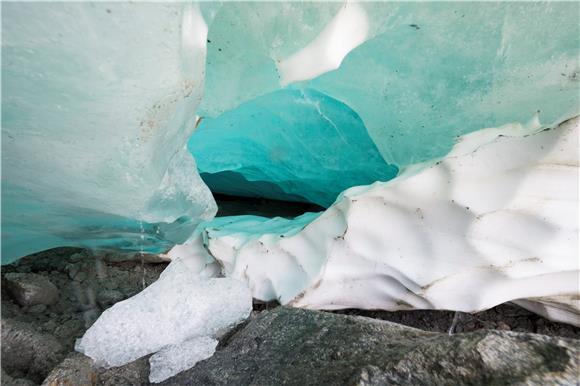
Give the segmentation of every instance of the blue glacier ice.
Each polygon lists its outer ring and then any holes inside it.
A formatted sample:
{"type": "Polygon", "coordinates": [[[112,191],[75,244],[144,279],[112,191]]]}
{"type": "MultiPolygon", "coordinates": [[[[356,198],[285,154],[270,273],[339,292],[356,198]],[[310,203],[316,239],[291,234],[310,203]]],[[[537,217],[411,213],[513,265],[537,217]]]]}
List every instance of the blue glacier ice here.
{"type": "Polygon", "coordinates": [[[398,170],[384,161],[358,115],[346,105],[319,92],[307,89],[286,88],[257,98],[217,117],[203,120],[188,142],[189,148],[197,161],[200,173],[212,191],[234,195],[244,195],[285,200],[299,200],[317,203],[322,206],[330,206],[340,192],[352,186],[368,184],[378,180],[385,181],[394,177],[398,170]]]}
{"type": "Polygon", "coordinates": [[[536,119],[546,127],[578,114],[580,28],[578,22],[578,2],[432,3],[325,3],[251,3],[247,2],[199,3],[12,3],[2,4],[2,262],[6,262],[35,251],[62,245],[158,252],[186,239],[200,222],[214,217],[216,206],[209,190],[198,176],[196,162],[211,188],[224,193],[310,201],[329,206],[338,192],[350,186],[392,178],[399,170],[446,155],[459,135],[480,129],[536,119]]]}
{"type": "Polygon", "coordinates": [[[192,120],[202,95],[205,57],[205,35],[207,28],[199,10],[194,6],[182,3],[88,3],[2,3],[2,261],[7,262],[30,253],[56,246],[78,246],[159,252],[186,238],[200,221],[213,217],[216,207],[210,192],[197,175],[194,160],[183,146],[195,126],[192,120]]]}
{"type": "MultiPolygon", "coordinates": [[[[238,146],[253,149],[276,143],[281,132],[270,129],[272,120],[252,122],[252,131],[245,122],[236,128],[227,126],[235,113],[249,113],[248,101],[261,101],[275,90],[288,84],[300,89],[318,92],[343,104],[344,108],[357,113],[374,143],[368,149],[373,154],[376,146],[386,163],[400,169],[445,155],[459,135],[483,128],[500,126],[512,122],[526,123],[537,114],[541,124],[552,125],[577,114],[579,110],[578,88],[580,76],[578,63],[580,30],[578,22],[579,5],[575,3],[546,2],[506,3],[402,3],[365,2],[345,4],[337,10],[336,3],[317,3],[302,11],[298,5],[257,7],[250,3],[238,3],[218,9],[208,35],[208,60],[206,92],[197,114],[206,118],[218,117],[210,123],[214,133],[212,140],[218,149],[221,135],[225,147],[231,145],[233,130],[239,139],[238,146]],[[341,28],[366,37],[361,41],[353,42],[351,49],[336,69],[330,64],[326,73],[317,70],[318,76],[309,79],[309,69],[321,67],[318,62],[333,54],[334,47],[328,48],[309,32],[314,31],[321,35],[334,20],[322,17],[317,24],[315,15],[326,15],[338,11],[339,27],[329,31],[340,37],[341,28]],[[288,19],[300,24],[303,30],[287,28],[288,19]],[[288,72],[288,63],[303,69],[288,72]],[[302,45],[289,45],[288,40],[302,45]],[[354,19],[355,28],[348,23],[354,19]]],[[[287,191],[288,181],[281,181],[277,173],[281,168],[275,161],[236,151],[220,163],[204,151],[196,152],[196,133],[188,143],[205,171],[216,173],[236,170],[250,180],[256,179],[256,174],[247,169],[259,169],[261,175],[270,174],[276,187],[263,186],[266,197],[281,195],[277,188],[287,191]],[[205,156],[211,157],[211,166],[204,160],[205,156]]],[[[220,189],[230,181],[230,189],[242,194],[253,188],[237,175],[226,174],[204,179],[220,189]]],[[[343,180],[356,171],[355,165],[368,162],[361,151],[365,143],[351,151],[347,145],[339,150],[352,161],[341,166],[343,180]]],[[[324,157],[318,157],[317,164],[310,164],[309,157],[297,157],[286,162],[283,167],[296,170],[313,169],[324,157]]],[[[326,141],[304,124],[300,138],[309,138],[303,153],[308,153],[310,146],[326,141]]],[[[310,192],[302,191],[300,197],[310,196],[318,189],[333,191],[334,186],[321,176],[319,186],[310,192]]],[[[327,122],[321,115],[320,124],[325,126],[327,122]]],[[[328,45],[337,43],[327,39],[328,45]]]]}

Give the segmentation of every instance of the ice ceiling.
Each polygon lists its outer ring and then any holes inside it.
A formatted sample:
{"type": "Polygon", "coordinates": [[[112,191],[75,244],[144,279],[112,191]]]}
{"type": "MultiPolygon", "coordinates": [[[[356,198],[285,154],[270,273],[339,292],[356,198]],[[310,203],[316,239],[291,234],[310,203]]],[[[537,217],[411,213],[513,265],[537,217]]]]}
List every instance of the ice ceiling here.
{"type": "Polygon", "coordinates": [[[4,264],[32,252],[63,245],[159,252],[187,239],[201,221],[212,219],[217,207],[195,166],[214,192],[314,202],[329,207],[344,188],[392,179],[397,173],[446,155],[458,135],[515,122],[551,125],[578,114],[579,70],[578,3],[344,3],[2,3],[2,260],[4,264]]]}

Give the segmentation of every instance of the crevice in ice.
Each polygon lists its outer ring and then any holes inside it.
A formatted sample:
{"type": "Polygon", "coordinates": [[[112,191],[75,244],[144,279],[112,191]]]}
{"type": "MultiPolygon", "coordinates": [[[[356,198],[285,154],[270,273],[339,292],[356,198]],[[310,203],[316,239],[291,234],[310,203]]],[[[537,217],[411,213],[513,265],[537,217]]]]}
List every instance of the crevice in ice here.
{"type": "Polygon", "coordinates": [[[214,197],[218,206],[218,210],[216,217],[247,215],[256,215],[271,218],[275,217],[290,218],[294,218],[309,212],[322,212],[325,208],[312,203],[297,201],[287,201],[266,199],[258,197],[233,196],[216,193],[214,193],[214,197]]]}

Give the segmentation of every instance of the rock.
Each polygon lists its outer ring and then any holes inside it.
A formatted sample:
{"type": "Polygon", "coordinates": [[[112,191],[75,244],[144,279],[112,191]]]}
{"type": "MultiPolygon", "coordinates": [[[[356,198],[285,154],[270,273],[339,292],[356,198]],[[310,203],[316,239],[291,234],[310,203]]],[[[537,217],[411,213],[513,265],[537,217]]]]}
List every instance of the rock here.
{"type": "Polygon", "coordinates": [[[140,386],[149,385],[148,378],[149,369],[148,356],[137,360],[124,366],[106,369],[104,368],[97,368],[91,358],[79,353],[72,353],[66,358],[56,367],[53,370],[46,378],[41,386],[140,386]]]}
{"type": "Polygon", "coordinates": [[[80,267],[76,264],[67,264],[66,267],[67,272],[70,279],[74,279],[77,274],[79,273],[80,267]]]}
{"type": "Polygon", "coordinates": [[[497,329],[499,330],[503,330],[508,331],[506,330],[511,330],[510,326],[506,323],[502,321],[499,321],[497,324],[497,329]]]}
{"type": "Polygon", "coordinates": [[[32,273],[6,273],[4,279],[6,288],[12,297],[22,306],[30,307],[39,304],[51,305],[57,302],[59,297],[59,292],[56,286],[50,280],[43,276],[32,273]]]}
{"type": "Polygon", "coordinates": [[[83,321],[77,318],[69,318],[71,319],[61,320],[60,325],[54,330],[54,334],[59,338],[64,340],[72,334],[78,334],[79,338],[81,336],[84,330],[84,325],[83,321]]]}
{"type": "Polygon", "coordinates": [[[103,308],[107,308],[112,305],[116,303],[125,299],[125,295],[120,291],[112,289],[103,289],[98,293],[97,298],[97,303],[103,308]]]}
{"type": "Polygon", "coordinates": [[[82,282],[86,280],[88,278],[88,274],[82,270],[75,275],[74,280],[79,281],[77,282],[82,282]]]}
{"type": "Polygon", "coordinates": [[[79,262],[85,258],[85,254],[81,252],[71,254],[68,258],[68,260],[73,263],[79,262]]]}
{"type": "Polygon", "coordinates": [[[2,369],[1,374],[0,381],[1,379],[2,385],[11,386],[36,386],[35,383],[27,379],[19,378],[13,378],[2,369]]]}
{"type": "Polygon", "coordinates": [[[30,313],[38,314],[43,312],[46,311],[47,307],[45,304],[38,304],[29,308],[28,311],[30,313]]]}
{"type": "Polygon", "coordinates": [[[78,386],[90,386],[97,385],[98,378],[98,374],[93,365],[93,361],[89,358],[79,353],[72,353],[61,363],[51,371],[47,378],[43,381],[42,386],[69,386],[73,385],[78,386]]]}
{"type": "Polygon", "coordinates": [[[124,366],[102,370],[99,374],[99,386],[138,386],[151,385],[148,381],[149,367],[149,361],[148,363],[149,356],[146,356],[124,366]]]}
{"type": "Polygon", "coordinates": [[[131,261],[134,262],[141,262],[150,264],[163,263],[167,263],[172,260],[165,255],[161,254],[139,253],[118,251],[108,250],[110,251],[102,251],[101,255],[103,259],[107,262],[112,263],[118,263],[131,261]]]}
{"type": "Polygon", "coordinates": [[[580,354],[577,340],[508,331],[483,330],[450,336],[444,333],[427,332],[389,322],[354,316],[348,316],[308,310],[280,307],[274,310],[263,312],[224,342],[214,356],[198,364],[193,368],[165,381],[162,385],[277,385],[436,385],[499,384],[504,385],[527,384],[537,385],[554,384],[575,384],[579,367],[575,359],[580,354]]]}
{"type": "Polygon", "coordinates": [[[60,361],[63,356],[63,348],[56,338],[51,335],[39,333],[29,324],[22,322],[18,322],[8,319],[1,320],[2,360],[2,367],[10,374],[17,372],[27,375],[28,378],[36,382],[41,382],[56,364],[60,361]]]}

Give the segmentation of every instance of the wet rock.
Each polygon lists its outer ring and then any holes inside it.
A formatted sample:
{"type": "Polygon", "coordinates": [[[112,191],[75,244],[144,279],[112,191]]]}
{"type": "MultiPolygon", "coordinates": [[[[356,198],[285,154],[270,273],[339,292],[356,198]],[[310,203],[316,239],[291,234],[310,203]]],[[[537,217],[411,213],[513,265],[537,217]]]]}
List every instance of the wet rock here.
{"type": "Polygon", "coordinates": [[[27,323],[14,321],[9,319],[4,319],[1,321],[2,357],[2,366],[5,371],[10,374],[18,373],[26,375],[26,377],[36,382],[40,383],[57,363],[64,357],[62,345],[52,335],[40,333],[27,323]]]}
{"type": "Polygon", "coordinates": [[[56,303],[59,297],[59,292],[56,286],[50,280],[43,276],[32,273],[6,273],[4,276],[4,284],[9,293],[17,303],[24,307],[28,307],[40,304],[49,305],[56,303]]]}
{"type": "Polygon", "coordinates": [[[98,377],[97,371],[94,367],[91,359],[79,353],[72,353],[61,363],[51,371],[42,384],[42,386],[69,386],[73,385],[78,386],[90,386],[97,385],[98,377]]]}
{"type": "Polygon", "coordinates": [[[427,332],[389,322],[354,316],[280,307],[274,310],[263,312],[227,340],[213,357],[166,381],[162,385],[335,385],[339,384],[358,385],[447,385],[498,384],[505,385],[528,384],[575,384],[579,366],[576,359],[580,353],[577,340],[508,331],[484,330],[450,336],[443,333],[427,332]]]}

